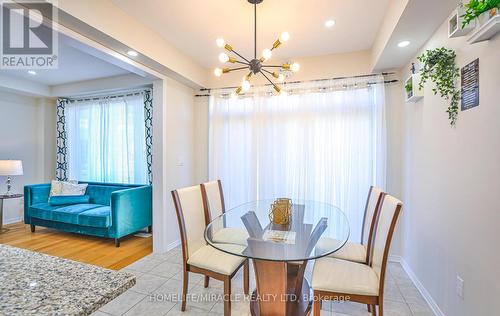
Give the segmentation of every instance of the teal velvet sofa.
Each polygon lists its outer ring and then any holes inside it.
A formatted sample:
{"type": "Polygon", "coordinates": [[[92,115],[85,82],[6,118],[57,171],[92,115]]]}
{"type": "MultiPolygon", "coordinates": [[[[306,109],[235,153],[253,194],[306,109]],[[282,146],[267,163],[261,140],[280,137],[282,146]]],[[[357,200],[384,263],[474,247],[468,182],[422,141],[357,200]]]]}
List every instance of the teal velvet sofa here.
{"type": "Polygon", "coordinates": [[[40,226],[58,229],[64,231],[108,238],[113,238],[118,248],[120,244],[120,238],[146,228],[151,232],[152,220],[152,187],[147,185],[132,185],[86,182],[82,183],[89,183],[85,194],[89,196],[89,203],[66,205],[49,205],[50,184],[44,184],[28,185],[24,187],[24,216],[25,224],[31,224],[31,231],[35,233],[35,227],[40,226]]]}

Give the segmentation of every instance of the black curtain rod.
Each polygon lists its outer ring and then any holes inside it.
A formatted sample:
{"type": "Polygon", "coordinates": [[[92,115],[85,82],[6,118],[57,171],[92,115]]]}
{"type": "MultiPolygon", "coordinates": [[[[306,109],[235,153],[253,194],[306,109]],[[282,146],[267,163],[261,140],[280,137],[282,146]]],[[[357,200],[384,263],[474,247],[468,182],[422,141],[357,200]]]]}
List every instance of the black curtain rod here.
{"type": "MultiPolygon", "coordinates": [[[[367,85],[372,85],[381,83],[386,84],[392,83],[399,82],[399,80],[395,79],[391,80],[386,80],[382,82],[368,82],[367,85]]],[[[196,94],[195,97],[206,97],[211,96],[211,94],[196,94]]],[[[318,87],[318,89],[326,89],[326,87],[318,87]]],[[[209,89],[203,89],[206,90],[211,90],[209,89]]],[[[324,79],[327,80],[329,79],[324,79]]],[[[269,83],[268,85],[270,85],[269,83]]]]}
{"type": "Polygon", "coordinates": [[[62,98],[72,103],[73,102],[92,101],[96,101],[104,99],[108,99],[123,98],[123,97],[139,95],[143,93],[148,90],[152,91],[151,90],[150,88],[146,88],[142,89],[138,89],[140,90],[135,89],[128,92],[126,91],[120,92],[113,94],[104,94],[92,95],[76,97],[62,98]]]}
{"type": "MultiPolygon", "coordinates": [[[[331,80],[339,80],[344,79],[355,78],[372,77],[380,75],[386,76],[387,75],[391,75],[396,74],[393,72],[384,72],[377,74],[373,74],[359,75],[353,76],[337,77],[321,79],[310,80],[298,81],[293,81],[284,83],[284,87],[288,84],[293,84],[307,82],[319,82],[331,80]]],[[[202,88],[198,90],[202,91],[220,90],[227,89],[235,89],[239,87],[233,86],[235,87],[231,87],[213,88],[215,89],[209,88],[202,88]]],[[[271,86],[271,84],[265,84],[262,86],[271,86]]]]}

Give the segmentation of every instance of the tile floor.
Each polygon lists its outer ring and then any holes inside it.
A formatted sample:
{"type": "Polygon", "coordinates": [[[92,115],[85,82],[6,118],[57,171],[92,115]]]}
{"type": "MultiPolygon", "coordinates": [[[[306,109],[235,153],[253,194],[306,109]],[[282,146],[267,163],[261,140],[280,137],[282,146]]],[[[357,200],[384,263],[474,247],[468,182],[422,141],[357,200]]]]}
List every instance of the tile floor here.
{"type": "MultiPolygon", "coordinates": [[[[132,288],[109,303],[93,314],[95,316],[146,315],[150,316],[195,315],[223,315],[223,302],[217,296],[222,294],[222,283],[211,278],[209,288],[204,288],[202,276],[190,273],[189,292],[192,298],[187,304],[187,309],[184,313],[180,311],[180,297],[182,285],[181,260],[181,252],[179,247],[165,254],[152,254],[130,265],[123,269],[137,276],[137,284],[132,288]]],[[[428,305],[401,266],[397,263],[390,263],[386,281],[385,304],[385,316],[430,316],[434,315],[428,305]]],[[[324,302],[322,308],[321,315],[344,316],[369,316],[365,305],[350,302],[344,303],[336,303],[324,302]]],[[[242,299],[232,303],[232,315],[250,315],[249,311],[248,302],[244,301],[242,271],[240,271],[233,280],[232,287],[233,293],[242,299]]],[[[313,264],[309,263],[306,275],[309,281],[313,264]]],[[[251,272],[250,288],[256,288],[251,272]]]]}

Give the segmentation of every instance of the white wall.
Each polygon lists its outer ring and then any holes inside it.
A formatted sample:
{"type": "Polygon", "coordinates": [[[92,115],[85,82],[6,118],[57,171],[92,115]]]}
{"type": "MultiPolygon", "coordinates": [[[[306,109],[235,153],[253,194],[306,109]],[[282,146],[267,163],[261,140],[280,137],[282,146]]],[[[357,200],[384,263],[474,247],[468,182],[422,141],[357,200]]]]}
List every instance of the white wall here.
{"type": "MultiPolygon", "coordinates": [[[[404,127],[403,200],[405,204],[403,226],[403,258],[445,315],[498,315],[500,291],[499,247],[500,243],[500,205],[497,194],[500,190],[500,35],[490,41],[471,45],[467,44],[464,37],[453,39],[448,38],[445,22],[424,47],[424,49],[444,46],[455,50],[457,54],[457,63],[460,68],[479,57],[480,68],[480,106],[460,113],[456,127],[451,128],[445,111],[448,103],[438,96],[434,96],[431,90],[433,84],[426,84],[424,99],[415,104],[400,104],[404,110],[404,127]],[[456,295],[456,278],[458,274],[464,279],[464,300],[456,295]]],[[[405,77],[409,71],[404,71],[405,77]]]]}
{"type": "MultiPolygon", "coordinates": [[[[24,185],[40,183],[51,180],[55,173],[55,117],[56,109],[54,100],[40,99],[4,92],[0,92],[0,159],[19,159],[23,161],[24,176],[13,176],[13,192],[22,194],[24,185]]],[[[23,215],[23,208],[22,199],[5,200],[3,217],[4,223],[11,223],[22,220],[23,215]]],[[[6,177],[0,177],[0,191],[3,195],[6,190],[5,183],[6,177]]]]}
{"type": "MultiPolygon", "coordinates": [[[[404,99],[402,94],[403,86],[401,81],[385,85],[386,103],[386,117],[387,139],[387,155],[386,192],[402,200],[402,168],[403,144],[403,128],[402,117],[404,109],[401,105],[404,99]]],[[[400,256],[402,252],[402,244],[401,237],[402,226],[401,222],[405,215],[403,212],[401,218],[396,228],[391,247],[390,255],[400,256]]]]}
{"type": "Polygon", "coordinates": [[[171,190],[195,184],[194,173],[194,90],[174,80],[168,79],[166,80],[159,80],[154,83],[154,98],[153,159],[153,202],[154,206],[153,215],[153,248],[154,252],[164,252],[177,245],[180,240],[176,215],[171,195],[171,190]]]}
{"type": "Polygon", "coordinates": [[[202,183],[208,181],[208,163],[209,147],[208,143],[209,135],[209,125],[208,116],[209,112],[208,101],[208,97],[195,97],[193,110],[194,116],[194,126],[193,130],[194,142],[194,181],[197,183],[202,183]]]}

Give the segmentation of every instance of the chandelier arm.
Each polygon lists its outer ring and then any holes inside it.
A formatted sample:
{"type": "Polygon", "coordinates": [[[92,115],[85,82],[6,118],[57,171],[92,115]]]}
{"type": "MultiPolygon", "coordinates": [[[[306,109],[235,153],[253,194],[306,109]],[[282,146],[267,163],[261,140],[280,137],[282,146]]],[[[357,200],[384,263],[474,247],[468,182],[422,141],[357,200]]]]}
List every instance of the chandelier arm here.
{"type": "Polygon", "coordinates": [[[249,63],[236,60],[235,63],[237,63],[249,66],[249,63]]]}
{"type": "Polygon", "coordinates": [[[241,55],[233,49],[231,52],[235,54],[244,60],[248,63],[250,63],[250,61],[241,55]]]}
{"type": "Polygon", "coordinates": [[[261,71],[260,73],[274,86],[277,91],[279,88],[271,79],[270,79],[261,71]]]}
{"type": "Polygon", "coordinates": [[[273,75],[273,73],[265,69],[260,69],[263,71],[271,75],[273,75]]]}
{"type": "Polygon", "coordinates": [[[262,65],[262,67],[269,67],[278,68],[282,68],[282,65],[262,65]]]}
{"type": "Polygon", "coordinates": [[[236,71],[239,70],[246,69],[249,67],[238,67],[236,68],[232,68],[227,71],[228,72],[236,71]]]}

